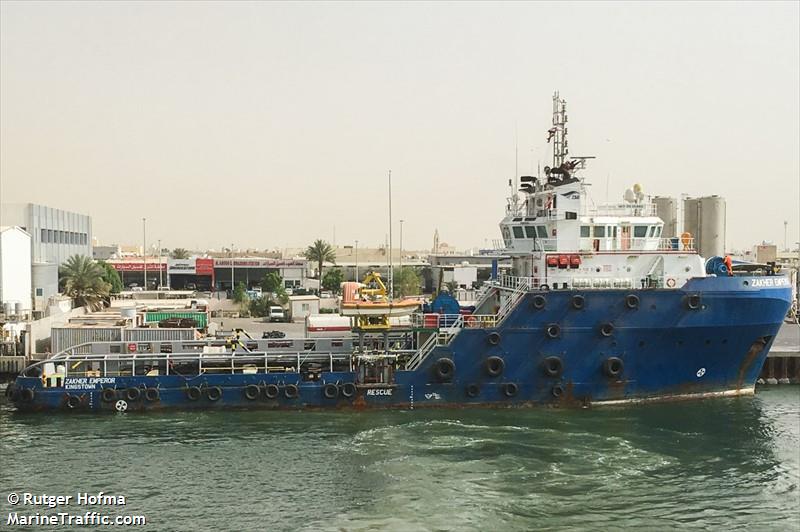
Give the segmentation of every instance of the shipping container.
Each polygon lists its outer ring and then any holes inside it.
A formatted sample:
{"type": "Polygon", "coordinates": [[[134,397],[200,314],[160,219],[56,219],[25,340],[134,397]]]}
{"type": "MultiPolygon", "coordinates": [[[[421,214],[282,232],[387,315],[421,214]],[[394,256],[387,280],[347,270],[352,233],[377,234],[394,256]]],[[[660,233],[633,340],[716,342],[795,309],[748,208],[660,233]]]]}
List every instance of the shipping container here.
{"type": "Polygon", "coordinates": [[[193,319],[198,323],[198,328],[203,329],[207,327],[208,321],[208,314],[205,312],[181,311],[159,311],[155,312],[145,312],[145,323],[156,323],[169,318],[184,318],[193,319]]]}
{"type": "MultiPolygon", "coordinates": [[[[110,342],[121,341],[123,327],[53,327],[51,330],[51,349],[53,354],[58,353],[77,345],[89,342],[110,342]]],[[[76,350],[76,353],[90,353],[90,347],[88,346],[76,350]]]]}

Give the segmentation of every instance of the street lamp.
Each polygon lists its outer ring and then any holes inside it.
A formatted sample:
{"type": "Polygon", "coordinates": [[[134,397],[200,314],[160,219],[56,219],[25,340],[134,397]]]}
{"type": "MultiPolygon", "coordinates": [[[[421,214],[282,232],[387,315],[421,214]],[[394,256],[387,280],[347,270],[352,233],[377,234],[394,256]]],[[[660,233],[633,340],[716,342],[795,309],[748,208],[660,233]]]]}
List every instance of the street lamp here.
{"type": "Polygon", "coordinates": [[[143,284],[144,284],[143,290],[147,291],[147,268],[146,233],[146,218],[142,217],[143,227],[143,245],[142,249],[143,255],[143,272],[144,280],[143,284]]]}
{"type": "Polygon", "coordinates": [[[389,232],[388,255],[389,298],[391,302],[393,298],[393,271],[392,248],[392,199],[391,176],[391,170],[388,171],[388,184],[389,206],[388,210],[389,220],[389,232]]]}
{"type": "Polygon", "coordinates": [[[160,289],[163,284],[162,270],[161,259],[161,241],[159,238],[158,243],[158,259],[159,267],[158,265],[159,271],[159,287],[160,289]]]}
{"type": "Polygon", "coordinates": [[[355,240],[355,281],[357,282],[359,281],[358,268],[358,240],[355,240]]]}
{"type": "Polygon", "coordinates": [[[402,276],[402,271],[403,265],[402,267],[403,255],[403,224],[404,220],[400,219],[399,221],[400,225],[400,244],[399,242],[400,252],[399,265],[402,276]]]}
{"type": "Polygon", "coordinates": [[[235,288],[234,279],[234,269],[233,248],[233,244],[232,242],[230,249],[231,271],[231,297],[233,297],[233,293],[235,288]]]}

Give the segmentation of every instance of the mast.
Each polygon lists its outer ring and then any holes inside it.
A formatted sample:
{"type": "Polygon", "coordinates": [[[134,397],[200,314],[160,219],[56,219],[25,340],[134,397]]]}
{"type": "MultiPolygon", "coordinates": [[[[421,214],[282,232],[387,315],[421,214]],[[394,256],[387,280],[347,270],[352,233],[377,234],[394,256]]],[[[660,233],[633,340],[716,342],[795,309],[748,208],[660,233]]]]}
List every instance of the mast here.
{"type": "Polygon", "coordinates": [[[553,168],[558,168],[562,166],[567,159],[568,155],[567,132],[566,123],[567,123],[566,102],[564,99],[560,99],[558,90],[553,94],[553,127],[550,131],[554,142],[553,149],[553,168]]]}

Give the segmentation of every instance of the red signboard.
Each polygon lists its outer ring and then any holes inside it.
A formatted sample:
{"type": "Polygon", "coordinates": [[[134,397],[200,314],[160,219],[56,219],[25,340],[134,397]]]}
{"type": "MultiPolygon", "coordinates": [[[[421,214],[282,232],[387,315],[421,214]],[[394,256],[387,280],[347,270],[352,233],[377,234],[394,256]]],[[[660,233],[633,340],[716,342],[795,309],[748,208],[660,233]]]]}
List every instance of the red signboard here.
{"type": "MultiPolygon", "coordinates": [[[[144,264],[140,262],[109,262],[115,270],[126,272],[130,271],[143,272],[144,270],[144,264]]],[[[160,270],[167,271],[167,263],[147,263],[147,270],[157,272],[160,270]]]]}
{"type": "Polygon", "coordinates": [[[210,258],[197,258],[195,262],[196,275],[213,275],[214,271],[214,259],[210,258]]]}

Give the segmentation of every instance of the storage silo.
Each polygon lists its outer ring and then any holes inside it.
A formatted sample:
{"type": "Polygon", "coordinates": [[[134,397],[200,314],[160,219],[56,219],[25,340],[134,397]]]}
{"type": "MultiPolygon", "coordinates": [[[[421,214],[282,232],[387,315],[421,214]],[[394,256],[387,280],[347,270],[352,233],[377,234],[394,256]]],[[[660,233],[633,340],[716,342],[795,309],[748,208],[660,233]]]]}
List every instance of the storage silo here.
{"type": "Polygon", "coordinates": [[[694,244],[696,248],[699,246],[699,226],[700,214],[699,216],[700,203],[698,199],[694,198],[685,198],[683,201],[683,232],[689,232],[695,240],[694,244]]]}
{"type": "Polygon", "coordinates": [[[700,245],[699,252],[703,257],[722,256],[725,254],[726,234],[726,203],[723,197],[714,195],[712,196],[699,198],[699,229],[700,245]]]}
{"type": "Polygon", "coordinates": [[[656,196],[653,200],[656,207],[656,214],[664,223],[664,228],[662,234],[662,238],[672,238],[677,236],[677,201],[675,198],[669,197],[656,196]]]}
{"type": "Polygon", "coordinates": [[[724,198],[715,195],[699,198],[685,198],[684,203],[684,231],[692,234],[695,248],[701,256],[708,258],[715,256],[723,256],[725,252],[726,232],[726,204],[724,198]]]}

